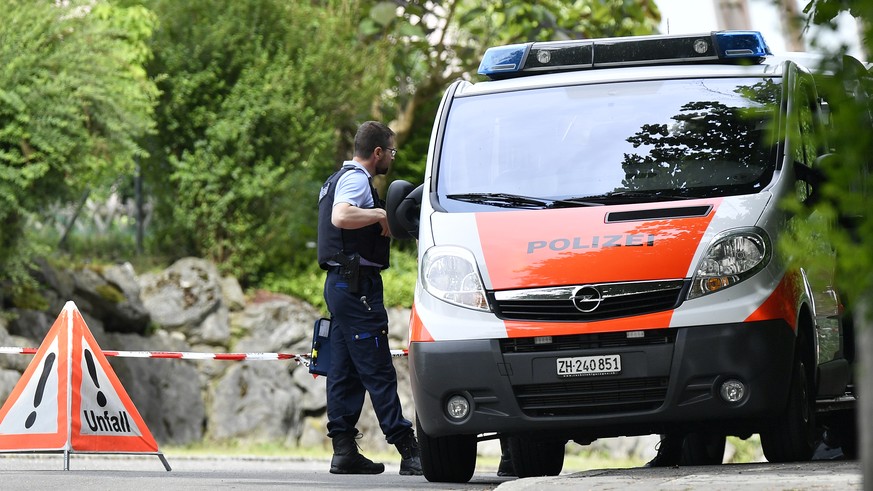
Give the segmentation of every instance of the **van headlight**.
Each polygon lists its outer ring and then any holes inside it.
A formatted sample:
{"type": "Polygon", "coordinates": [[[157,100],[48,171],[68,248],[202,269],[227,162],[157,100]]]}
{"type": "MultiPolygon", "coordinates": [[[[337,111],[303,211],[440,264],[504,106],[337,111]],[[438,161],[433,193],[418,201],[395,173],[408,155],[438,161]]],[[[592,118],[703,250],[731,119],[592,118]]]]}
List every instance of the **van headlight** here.
{"type": "Polygon", "coordinates": [[[770,239],[762,229],[754,228],[750,229],[733,230],[716,237],[698,264],[687,299],[692,299],[722,290],[747,279],[765,267],[770,260],[771,252],[770,239]]]}
{"type": "Polygon", "coordinates": [[[430,294],[444,301],[467,308],[486,311],[490,310],[486,299],[482,281],[474,256],[471,252],[460,247],[450,246],[436,246],[429,249],[424,253],[421,266],[421,280],[423,288],[430,294]]]}

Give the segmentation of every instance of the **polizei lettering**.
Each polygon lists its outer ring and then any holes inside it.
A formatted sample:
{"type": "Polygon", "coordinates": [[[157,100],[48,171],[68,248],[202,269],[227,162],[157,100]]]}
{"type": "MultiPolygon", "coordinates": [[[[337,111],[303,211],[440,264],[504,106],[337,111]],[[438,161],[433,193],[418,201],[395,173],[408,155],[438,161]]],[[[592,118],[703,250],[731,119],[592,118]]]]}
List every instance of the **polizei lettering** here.
{"type": "Polygon", "coordinates": [[[131,428],[126,411],[120,411],[116,414],[111,414],[105,410],[102,415],[92,410],[83,411],[86,423],[89,429],[93,432],[101,431],[106,432],[127,433],[131,433],[131,428]]]}
{"type": "Polygon", "coordinates": [[[548,241],[544,240],[530,241],[527,248],[527,253],[531,254],[537,251],[546,249],[558,252],[568,250],[599,249],[613,247],[654,247],[656,237],[652,234],[619,234],[617,235],[603,235],[587,237],[580,237],[558,238],[548,241]]]}

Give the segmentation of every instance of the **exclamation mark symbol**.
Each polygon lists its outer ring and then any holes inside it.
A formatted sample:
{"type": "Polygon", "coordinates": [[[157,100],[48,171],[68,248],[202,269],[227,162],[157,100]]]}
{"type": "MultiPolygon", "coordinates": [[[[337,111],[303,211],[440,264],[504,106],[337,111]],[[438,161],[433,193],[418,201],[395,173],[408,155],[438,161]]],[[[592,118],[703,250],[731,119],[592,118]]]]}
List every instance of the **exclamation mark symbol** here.
{"type": "MultiPolygon", "coordinates": [[[[44,362],[43,372],[40,377],[34,397],[34,408],[36,409],[40,405],[44,394],[46,384],[54,361],[56,357],[55,353],[49,353],[44,362]]],[[[37,415],[36,410],[30,413],[25,422],[25,428],[30,429],[35,422],[37,415]]]]}
{"type": "MultiPolygon", "coordinates": [[[[96,387],[99,389],[100,387],[97,377],[96,367],[91,351],[85,348],[84,353],[85,359],[87,366],[88,371],[96,387]]],[[[102,392],[98,390],[97,397],[97,401],[100,407],[105,407],[107,401],[105,396],[102,392]]]]}

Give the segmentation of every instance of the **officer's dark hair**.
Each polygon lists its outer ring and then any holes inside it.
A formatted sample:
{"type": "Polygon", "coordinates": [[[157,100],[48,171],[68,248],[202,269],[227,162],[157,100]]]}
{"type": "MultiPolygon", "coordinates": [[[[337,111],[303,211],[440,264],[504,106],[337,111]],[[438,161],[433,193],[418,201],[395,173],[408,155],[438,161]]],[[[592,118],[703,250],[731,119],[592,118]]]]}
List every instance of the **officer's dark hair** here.
{"type": "Polygon", "coordinates": [[[390,139],[394,136],[394,132],[387,126],[381,122],[373,121],[367,121],[358,128],[355,138],[354,146],[355,156],[363,158],[370,157],[377,146],[386,149],[390,144],[390,139]]]}

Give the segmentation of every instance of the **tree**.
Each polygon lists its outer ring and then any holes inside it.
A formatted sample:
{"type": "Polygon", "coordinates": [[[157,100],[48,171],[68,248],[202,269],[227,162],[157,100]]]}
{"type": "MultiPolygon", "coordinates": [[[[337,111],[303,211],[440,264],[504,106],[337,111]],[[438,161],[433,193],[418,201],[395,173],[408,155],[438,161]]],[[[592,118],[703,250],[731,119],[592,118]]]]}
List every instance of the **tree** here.
{"type": "Polygon", "coordinates": [[[477,79],[476,71],[484,51],[490,46],[523,42],[591,38],[651,34],[657,31],[661,16],[655,1],[591,0],[568,2],[561,0],[530,2],[516,0],[376,1],[368,0],[368,16],[360,20],[360,32],[371,40],[382,40],[394,46],[392,62],[393,84],[380,109],[398,135],[399,152],[392,177],[417,182],[422,179],[430,131],[441,94],[450,82],[459,78],[477,79]]]}
{"type": "MultiPolygon", "coordinates": [[[[814,213],[824,219],[807,221],[807,227],[797,232],[793,252],[801,255],[805,249],[814,247],[807,238],[826,237],[834,244],[837,256],[836,268],[839,288],[845,295],[849,313],[854,319],[856,351],[857,355],[856,382],[860,396],[858,411],[859,445],[865,489],[873,489],[873,422],[869,416],[873,410],[873,398],[864,396],[873,393],[873,315],[871,300],[873,293],[873,203],[870,198],[873,178],[870,156],[873,152],[873,140],[869,137],[873,129],[873,83],[865,67],[844,57],[845,47],[827,55],[822,67],[833,72],[833,76],[823,82],[821,88],[825,98],[836,102],[832,108],[832,130],[827,146],[837,153],[822,169],[825,179],[819,190],[819,199],[805,212],[814,213]]],[[[803,11],[810,14],[811,22],[827,30],[836,30],[835,17],[846,10],[861,21],[866,52],[873,53],[873,0],[810,0],[803,11]]]]}
{"type": "MultiPolygon", "coordinates": [[[[734,90],[755,105],[751,107],[730,106],[718,100],[688,102],[681,107],[679,113],[670,117],[670,123],[656,123],[644,124],[639,131],[626,139],[639,152],[625,153],[622,165],[626,176],[623,183],[625,190],[686,190],[695,186],[692,182],[700,173],[722,175],[726,172],[733,174],[736,181],[739,174],[750,178],[762,175],[767,149],[773,146],[767,143],[768,135],[761,123],[772,119],[780,88],[769,79],[750,86],[743,86],[734,90]]],[[[741,179],[735,185],[750,185],[741,179]]]]}
{"type": "Polygon", "coordinates": [[[342,139],[369,117],[370,106],[384,86],[387,60],[382,43],[363,44],[351,20],[359,17],[353,1],[289,2],[282,0],[253,0],[225,3],[218,9],[211,0],[154,0],[146,2],[161,22],[152,42],[155,58],[149,69],[163,93],[157,111],[158,133],[148,144],[152,156],[144,165],[148,188],[157,201],[153,249],[175,257],[191,254],[215,261],[224,272],[234,274],[246,284],[293,262],[315,261],[306,243],[315,240],[316,202],[319,186],[341,159],[350,157],[336,153],[342,139]]]}
{"type": "Polygon", "coordinates": [[[45,219],[43,215],[50,205],[78,195],[87,187],[110,181],[132,169],[134,158],[145,154],[137,141],[153,129],[153,105],[158,93],[142,66],[150,54],[144,40],[150,35],[154,20],[148,11],[140,7],[120,8],[103,1],[9,0],[4,5],[4,17],[0,27],[0,281],[19,285],[27,279],[27,269],[36,246],[27,233],[32,220],[45,219]]]}

